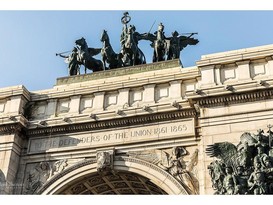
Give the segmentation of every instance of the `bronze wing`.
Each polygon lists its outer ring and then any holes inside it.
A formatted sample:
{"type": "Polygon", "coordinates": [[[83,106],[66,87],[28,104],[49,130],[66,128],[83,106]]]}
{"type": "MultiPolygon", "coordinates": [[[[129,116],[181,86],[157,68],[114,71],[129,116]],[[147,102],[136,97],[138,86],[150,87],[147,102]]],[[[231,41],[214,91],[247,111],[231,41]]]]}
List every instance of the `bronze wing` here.
{"type": "Polygon", "coordinates": [[[150,45],[152,47],[154,47],[154,42],[157,38],[156,35],[149,33],[145,33],[141,34],[139,38],[141,38],[141,40],[148,40],[152,42],[150,45]]]}
{"type": "Polygon", "coordinates": [[[199,41],[200,40],[191,37],[181,36],[179,38],[180,47],[180,51],[188,45],[196,45],[199,41]]]}
{"type": "Polygon", "coordinates": [[[208,145],[206,149],[206,154],[211,157],[215,157],[222,160],[223,164],[224,162],[226,166],[229,166],[233,168],[234,171],[237,166],[238,166],[237,155],[237,149],[235,145],[231,143],[227,142],[224,142],[220,143],[215,143],[211,145],[208,145]]]}
{"type": "Polygon", "coordinates": [[[91,56],[93,56],[97,55],[101,52],[101,48],[88,48],[88,51],[91,56]]]}

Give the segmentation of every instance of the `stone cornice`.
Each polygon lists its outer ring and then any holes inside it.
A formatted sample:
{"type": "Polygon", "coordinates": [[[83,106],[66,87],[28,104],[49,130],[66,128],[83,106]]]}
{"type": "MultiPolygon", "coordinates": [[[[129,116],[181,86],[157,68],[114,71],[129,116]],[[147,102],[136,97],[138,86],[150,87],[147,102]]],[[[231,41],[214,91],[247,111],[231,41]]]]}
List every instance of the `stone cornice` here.
{"type": "Polygon", "coordinates": [[[273,45],[265,45],[267,46],[262,46],[250,48],[236,50],[218,53],[206,55],[203,55],[200,60],[196,62],[197,66],[206,66],[216,64],[224,64],[232,62],[242,61],[254,59],[263,58],[269,57],[273,55],[273,45]]]}
{"type": "Polygon", "coordinates": [[[57,81],[56,85],[66,85],[68,84],[81,82],[99,79],[111,77],[115,77],[125,75],[129,75],[137,73],[150,71],[159,70],[176,67],[180,67],[181,65],[180,60],[170,60],[172,61],[167,61],[155,63],[140,65],[129,67],[121,68],[110,70],[101,71],[90,74],[75,76],[66,77],[58,78],[57,81]]]}
{"type": "Polygon", "coordinates": [[[15,134],[19,134],[19,136],[22,131],[23,126],[19,123],[13,123],[11,124],[4,124],[0,125],[0,135],[6,135],[15,134]]]}
{"type": "Polygon", "coordinates": [[[28,100],[30,100],[30,92],[22,85],[18,86],[13,86],[4,88],[0,88],[0,99],[3,99],[8,98],[14,96],[22,95],[23,96],[28,100]]]}
{"type": "Polygon", "coordinates": [[[234,93],[218,96],[203,97],[203,98],[194,99],[194,101],[196,101],[199,106],[204,107],[223,106],[221,105],[234,104],[243,103],[257,101],[261,100],[272,99],[273,97],[273,89],[269,89],[265,90],[258,90],[249,92],[241,93],[234,93]]]}
{"type": "Polygon", "coordinates": [[[189,109],[184,109],[182,110],[165,113],[159,113],[155,114],[138,116],[121,118],[122,119],[112,119],[101,121],[94,121],[82,123],[76,123],[51,127],[38,128],[34,129],[28,129],[27,128],[26,133],[28,137],[36,136],[49,135],[78,132],[84,131],[95,130],[99,130],[108,128],[125,127],[123,126],[137,125],[145,123],[165,121],[170,120],[192,117],[196,115],[196,111],[192,108],[189,109]]]}

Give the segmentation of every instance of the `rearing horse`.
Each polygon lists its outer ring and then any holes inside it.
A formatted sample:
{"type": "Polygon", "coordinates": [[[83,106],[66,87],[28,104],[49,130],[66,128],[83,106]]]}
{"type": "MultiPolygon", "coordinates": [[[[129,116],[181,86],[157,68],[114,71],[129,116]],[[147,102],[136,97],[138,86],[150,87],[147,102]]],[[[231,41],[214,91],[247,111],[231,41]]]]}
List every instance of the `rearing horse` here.
{"type": "Polygon", "coordinates": [[[102,60],[104,68],[105,71],[106,69],[106,63],[108,63],[109,67],[109,69],[112,69],[122,67],[122,65],[121,54],[116,54],[113,49],[110,43],[110,40],[106,30],[103,30],[100,41],[103,42],[103,46],[101,50],[102,60]]]}
{"type": "Polygon", "coordinates": [[[79,64],[84,65],[85,69],[85,75],[88,68],[94,72],[103,70],[103,65],[101,61],[94,58],[92,56],[96,55],[101,52],[100,51],[101,49],[92,48],[88,48],[88,46],[84,38],[82,38],[75,41],[75,43],[78,48],[78,60],[79,64]]]}

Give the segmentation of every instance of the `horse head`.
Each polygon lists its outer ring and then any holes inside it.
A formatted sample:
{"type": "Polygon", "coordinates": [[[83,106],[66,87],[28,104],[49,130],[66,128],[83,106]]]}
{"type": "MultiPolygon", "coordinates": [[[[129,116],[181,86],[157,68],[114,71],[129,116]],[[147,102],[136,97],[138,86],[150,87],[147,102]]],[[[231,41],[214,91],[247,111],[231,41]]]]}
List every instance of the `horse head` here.
{"type": "Polygon", "coordinates": [[[100,41],[103,42],[109,40],[109,37],[106,30],[103,30],[100,41]]]}
{"type": "Polygon", "coordinates": [[[81,46],[86,46],[87,45],[86,41],[82,36],[82,38],[75,41],[75,44],[81,46]]]}

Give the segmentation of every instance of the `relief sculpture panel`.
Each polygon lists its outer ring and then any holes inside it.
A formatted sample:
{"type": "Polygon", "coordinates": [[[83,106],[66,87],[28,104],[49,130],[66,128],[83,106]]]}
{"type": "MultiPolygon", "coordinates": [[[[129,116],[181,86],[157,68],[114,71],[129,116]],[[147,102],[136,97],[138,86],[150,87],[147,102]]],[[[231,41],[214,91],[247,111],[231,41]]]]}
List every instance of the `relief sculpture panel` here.
{"type": "Polygon", "coordinates": [[[160,150],[158,149],[143,151],[136,151],[128,152],[129,156],[133,158],[137,158],[154,164],[158,166],[169,173],[177,179],[190,194],[199,194],[199,186],[198,177],[194,169],[195,169],[198,161],[198,151],[197,149],[190,155],[188,152],[184,147],[180,146],[172,148],[160,150]],[[185,157],[191,155],[189,158],[186,162],[185,157]]]}

